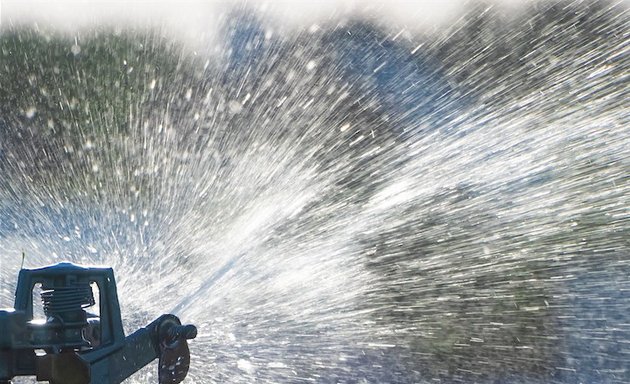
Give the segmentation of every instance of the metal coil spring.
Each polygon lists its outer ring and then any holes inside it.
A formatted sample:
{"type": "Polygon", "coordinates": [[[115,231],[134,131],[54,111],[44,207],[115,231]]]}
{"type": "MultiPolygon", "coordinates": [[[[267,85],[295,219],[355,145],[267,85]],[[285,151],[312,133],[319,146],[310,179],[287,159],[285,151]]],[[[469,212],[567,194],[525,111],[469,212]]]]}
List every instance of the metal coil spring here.
{"type": "Polygon", "coordinates": [[[91,306],[95,304],[95,302],[92,289],[89,283],[78,283],[69,287],[59,287],[43,290],[41,294],[41,298],[43,305],[44,313],[48,316],[64,313],[77,311],[91,306]]]}

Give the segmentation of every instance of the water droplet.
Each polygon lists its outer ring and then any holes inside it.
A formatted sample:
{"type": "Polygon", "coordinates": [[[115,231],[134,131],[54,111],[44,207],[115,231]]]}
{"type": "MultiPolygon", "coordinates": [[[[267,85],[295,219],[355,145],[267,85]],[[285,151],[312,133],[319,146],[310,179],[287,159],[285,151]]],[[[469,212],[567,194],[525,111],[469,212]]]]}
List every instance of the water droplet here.
{"type": "Polygon", "coordinates": [[[237,368],[247,373],[251,374],[255,372],[255,368],[253,364],[249,361],[244,359],[239,359],[237,363],[237,368]]]}
{"type": "Polygon", "coordinates": [[[228,107],[231,113],[236,114],[240,113],[242,111],[243,107],[241,103],[237,101],[233,100],[228,103],[228,107]]]}
{"type": "Polygon", "coordinates": [[[24,114],[28,119],[32,119],[36,114],[37,113],[37,109],[33,106],[26,110],[24,114]]]}

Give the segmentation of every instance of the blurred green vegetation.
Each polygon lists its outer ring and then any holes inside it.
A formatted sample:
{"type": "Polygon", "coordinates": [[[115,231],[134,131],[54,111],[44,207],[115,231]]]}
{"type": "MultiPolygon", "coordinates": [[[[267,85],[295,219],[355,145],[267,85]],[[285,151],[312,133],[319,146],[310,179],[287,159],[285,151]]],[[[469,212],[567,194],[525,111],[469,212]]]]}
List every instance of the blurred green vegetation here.
{"type": "Polygon", "coordinates": [[[153,91],[160,88],[190,63],[183,57],[181,48],[166,37],[148,33],[137,34],[132,31],[121,32],[104,30],[74,37],[56,33],[47,33],[30,29],[18,29],[3,32],[0,36],[0,108],[5,125],[42,127],[31,135],[39,134],[49,137],[69,136],[77,139],[92,134],[110,136],[128,131],[129,115],[133,107],[143,103],[158,101],[162,95],[153,91]]]}
{"type": "MultiPolygon", "coordinates": [[[[128,30],[98,29],[75,36],[27,28],[16,28],[0,32],[0,133],[2,137],[1,149],[5,158],[1,165],[5,183],[9,178],[15,186],[21,182],[70,194],[100,189],[99,184],[130,176],[123,174],[140,166],[128,140],[138,140],[131,128],[145,123],[146,111],[165,109],[174,97],[171,92],[162,92],[163,87],[194,73],[194,55],[185,55],[182,47],[171,39],[158,34],[128,30]]],[[[144,128],[158,131],[158,124],[153,121],[144,128]]]]}

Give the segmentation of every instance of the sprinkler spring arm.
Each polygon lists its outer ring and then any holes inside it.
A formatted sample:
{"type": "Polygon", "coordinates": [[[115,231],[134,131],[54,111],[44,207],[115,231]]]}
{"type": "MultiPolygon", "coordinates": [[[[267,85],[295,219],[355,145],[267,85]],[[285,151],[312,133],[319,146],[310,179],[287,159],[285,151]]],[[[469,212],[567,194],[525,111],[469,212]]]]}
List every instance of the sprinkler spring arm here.
{"type": "MultiPolygon", "coordinates": [[[[173,315],[162,315],[147,326],[138,330],[125,338],[124,347],[114,351],[104,351],[98,350],[80,355],[89,364],[90,370],[91,383],[118,384],[157,358],[160,359],[158,369],[159,383],[179,383],[185,378],[190,361],[186,340],[196,337],[196,328],[191,325],[181,325],[179,319],[173,315]],[[179,367],[174,364],[180,363],[179,367]]],[[[50,378],[37,378],[41,380],[50,380],[50,378]]]]}

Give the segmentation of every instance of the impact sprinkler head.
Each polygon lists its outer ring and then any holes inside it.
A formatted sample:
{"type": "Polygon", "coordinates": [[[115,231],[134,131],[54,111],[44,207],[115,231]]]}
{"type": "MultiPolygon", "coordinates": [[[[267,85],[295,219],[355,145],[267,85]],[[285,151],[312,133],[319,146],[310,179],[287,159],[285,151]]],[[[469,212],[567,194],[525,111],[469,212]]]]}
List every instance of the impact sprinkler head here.
{"type": "Polygon", "coordinates": [[[113,270],[109,268],[88,268],[69,263],[61,263],[38,269],[22,269],[19,275],[15,298],[14,308],[0,311],[0,328],[8,331],[0,333],[0,384],[7,383],[16,376],[36,376],[38,381],[48,381],[52,384],[82,384],[99,383],[118,384],[155,359],[159,357],[159,384],[180,383],[186,377],[190,364],[190,355],[187,341],[196,337],[197,331],[195,325],[183,325],[175,315],[167,314],[161,316],[145,327],[125,337],[123,329],[113,270]],[[41,289],[40,295],[45,319],[35,319],[33,294],[36,289],[41,289]],[[86,311],[98,304],[97,315],[86,311]],[[98,300],[94,297],[93,286],[98,287],[98,300]]]}

